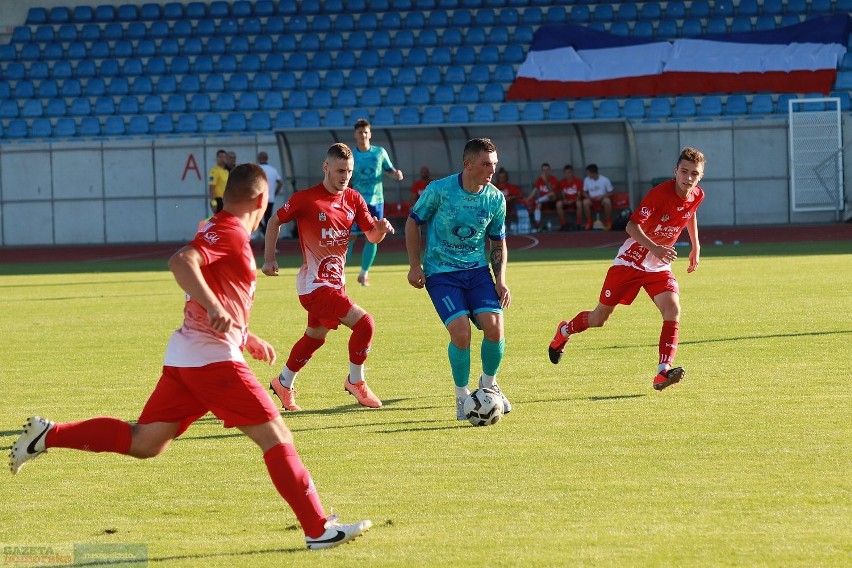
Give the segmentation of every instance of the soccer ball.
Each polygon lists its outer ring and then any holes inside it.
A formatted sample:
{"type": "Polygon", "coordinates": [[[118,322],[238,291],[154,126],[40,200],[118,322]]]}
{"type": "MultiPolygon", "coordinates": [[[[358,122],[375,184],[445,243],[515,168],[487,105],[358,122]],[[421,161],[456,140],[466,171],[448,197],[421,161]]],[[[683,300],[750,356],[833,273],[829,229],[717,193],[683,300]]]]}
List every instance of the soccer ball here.
{"type": "Polygon", "coordinates": [[[492,389],[482,388],[474,391],[464,400],[463,407],[463,411],[465,416],[472,425],[477,426],[484,426],[496,424],[502,418],[503,412],[503,404],[502,397],[492,389]]]}

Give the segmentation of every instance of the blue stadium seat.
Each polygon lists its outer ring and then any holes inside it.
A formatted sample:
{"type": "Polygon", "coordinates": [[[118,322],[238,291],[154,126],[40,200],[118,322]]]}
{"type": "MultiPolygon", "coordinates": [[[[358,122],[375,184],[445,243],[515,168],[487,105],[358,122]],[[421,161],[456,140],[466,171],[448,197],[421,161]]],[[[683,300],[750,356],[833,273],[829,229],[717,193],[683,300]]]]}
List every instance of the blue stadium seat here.
{"type": "Polygon", "coordinates": [[[176,94],[172,94],[166,99],[165,108],[166,112],[173,114],[185,113],[187,110],[187,104],[185,96],[176,94]]]}
{"type": "Polygon", "coordinates": [[[148,117],[137,115],[129,118],[127,125],[127,135],[144,135],[149,133],[150,127],[148,117]]]}
{"type": "Polygon", "coordinates": [[[393,109],[383,107],[375,110],[371,123],[375,125],[383,126],[396,124],[395,117],[393,109]]]}
{"type": "Polygon", "coordinates": [[[515,78],[515,74],[514,67],[509,64],[500,64],[495,67],[493,78],[494,83],[500,83],[507,84],[513,82],[515,78]]]}
{"type": "Polygon", "coordinates": [[[336,101],[336,106],[343,107],[352,107],[356,106],[358,101],[358,97],[355,90],[351,88],[345,88],[339,90],[337,94],[336,101]]]}
{"type": "MultiPolygon", "coordinates": [[[[505,103],[498,106],[497,119],[500,122],[506,122],[515,123],[520,122],[520,110],[517,104],[513,103],[505,103]]],[[[475,116],[473,120],[477,120],[475,116]]]]}
{"type": "Polygon", "coordinates": [[[134,96],[124,96],[119,99],[117,110],[118,110],[118,114],[122,115],[131,116],[139,113],[139,104],[138,99],[134,96]]]}
{"type": "Polygon", "coordinates": [[[652,21],[643,20],[641,21],[637,21],[634,25],[632,35],[635,37],[646,38],[650,38],[654,36],[654,29],[652,21]]]}
{"type": "Polygon", "coordinates": [[[41,50],[39,45],[34,43],[27,43],[22,46],[19,55],[19,59],[23,61],[38,61],[41,57],[41,50]]]}
{"type": "Polygon", "coordinates": [[[69,116],[86,116],[91,114],[91,104],[88,98],[79,97],[72,99],[68,112],[69,116]]]}
{"type": "Polygon", "coordinates": [[[81,84],[84,88],[85,96],[92,97],[102,96],[106,94],[106,82],[101,78],[90,78],[89,80],[81,84]]]}
{"type": "Polygon", "coordinates": [[[672,110],[668,98],[663,98],[659,97],[651,99],[648,108],[648,117],[653,118],[666,118],[672,116],[672,110]]]}
{"type": "Polygon", "coordinates": [[[55,125],[54,132],[54,137],[74,137],[77,133],[77,128],[75,120],[71,118],[65,117],[57,120],[55,125]]]}
{"type": "Polygon", "coordinates": [[[162,17],[167,20],[178,20],[184,17],[184,10],[183,5],[177,2],[168,2],[163,5],[162,10],[162,17]]]}
{"type": "Polygon", "coordinates": [[[447,122],[452,123],[466,123],[470,121],[470,117],[469,112],[467,106],[459,105],[454,105],[449,108],[447,116],[447,122]]]}
{"type": "Polygon", "coordinates": [[[401,28],[402,23],[400,14],[397,12],[385,12],[381,17],[379,27],[384,30],[396,30],[401,28]]]}
{"type": "MultiPolygon", "coordinates": [[[[277,17],[271,17],[267,19],[264,28],[264,33],[275,36],[285,33],[285,29],[286,27],[283,18],[277,17]]],[[[291,36],[286,36],[292,40],[292,45],[295,46],[295,39],[291,36]]]]}
{"type": "Polygon", "coordinates": [[[433,98],[433,102],[437,104],[448,105],[454,103],[456,96],[453,87],[446,85],[439,85],[434,89],[433,98]]]}
{"type": "Polygon", "coordinates": [[[480,91],[477,84],[466,84],[461,86],[456,102],[468,105],[475,104],[480,102],[480,91]]]}
{"type": "Polygon", "coordinates": [[[527,102],[522,108],[522,119],[525,121],[544,121],[545,117],[544,104],[537,102],[527,102]]]}
{"type": "Polygon", "coordinates": [[[229,113],[226,117],[224,125],[224,130],[232,132],[239,132],[247,130],[248,126],[246,116],[240,112],[235,112],[233,113],[229,113]]]}
{"type": "Polygon", "coordinates": [[[29,119],[43,116],[44,112],[41,100],[31,99],[29,100],[22,101],[22,106],[20,110],[20,117],[29,119]]]}
{"type": "Polygon", "coordinates": [[[717,117],[721,115],[723,110],[721,97],[716,95],[706,95],[701,98],[698,112],[699,116],[715,116],[717,117]]]}
{"type": "Polygon", "coordinates": [[[776,24],[775,17],[771,15],[764,14],[757,17],[754,29],[757,31],[768,31],[776,29],[776,24]]]}
{"type": "Polygon", "coordinates": [[[124,118],[119,116],[110,116],[105,119],[103,127],[103,134],[107,136],[123,136],[126,132],[124,118]]]}
{"type": "Polygon", "coordinates": [[[420,123],[420,112],[418,108],[414,107],[404,107],[399,110],[397,122],[402,125],[412,125],[420,123]]]}
{"type": "Polygon", "coordinates": [[[26,24],[30,25],[34,25],[43,24],[47,23],[48,17],[46,8],[40,7],[32,7],[28,9],[26,20],[26,24]]]}
{"type": "Polygon", "coordinates": [[[139,10],[137,5],[131,4],[123,4],[118,6],[116,15],[116,19],[120,21],[128,22],[133,21],[139,19],[139,10]]]}
{"type": "Polygon", "coordinates": [[[286,92],[295,89],[297,82],[295,74],[289,71],[285,71],[278,74],[275,78],[275,89],[279,91],[286,92]]]}
{"type": "Polygon", "coordinates": [[[407,96],[404,88],[396,86],[388,88],[385,95],[385,104],[389,106],[404,106],[407,102],[407,96]]]}
{"type": "Polygon", "coordinates": [[[13,29],[11,41],[14,43],[27,43],[32,41],[33,37],[30,28],[23,26],[18,26],[13,29]]]}
{"type": "Polygon", "coordinates": [[[95,117],[83,117],[80,121],[78,130],[79,136],[93,137],[101,135],[101,128],[99,119],[95,117]]]}
{"type": "Polygon", "coordinates": [[[547,114],[549,120],[568,120],[570,116],[569,108],[567,103],[563,101],[556,101],[549,104],[547,114]]]}
{"type": "MultiPolygon", "coordinates": [[[[516,26],[520,21],[520,15],[516,9],[512,7],[501,9],[497,17],[497,24],[503,26],[516,26]]],[[[446,23],[442,26],[431,26],[434,27],[446,27],[446,23]]]]}
{"type": "Polygon", "coordinates": [[[495,27],[491,29],[486,37],[486,43],[490,45],[503,46],[510,44],[510,35],[508,29],[505,27],[499,26],[501,27],[495,27]]]}
{"type": "Polygon", "coordinates": [[[729,115],[738,115],[747,114],[748,108],[746,97],[743,95],[729,95],[726,100],[724,114],[729,115]]]}
{"type": "Polygon", "coordinates": [[[346,125],[346,118],[343,110],[339,109],[329,109],[325,114],[323,118],[323,125],[330,127],[342,127],[346,125]]]}
{"type": "Polygon", "coordinates": [[[463,66],[456,65],[451,65],[445,68],[443,83],[454,85],[463,85],[467,80],[467,75],[463,66]]]}
{"type": "MultiPolygon", "coordinates": [[[[170,27],[168,23],[159,19],[158,21],[154,21],[149,24],[148,33],[149,38],[157,40],[164,39],[171,36],[171,32],[170,27]]],[[[121,37],[123,37],[122,33],[121,37]]]]}
{"type": "MultiPolygon", "coordinates": [[[[435,47],[439,44],[438,38],[436,29],[428,29],[421,30],[415,44],[430,48],[435,47]]],[[[397,40],[401,37],[403,32],[399,32],[397,35],[397,40]]],[[[398,43],[399,47],[403,47],[405,46],[398,43]]],[[[412,39],[412,46],[414,45],[413,38],[412,39]]]]}
{"type": "Polygon", "coordinates": [[[117,77],[121,74],[120,71],[120,66],[117,60],[113,59],[106,59],[102,61],[98,67],[98,75],[101,77],[112,78],[117,77]]]}
{"type": "Polygon", "coordinates": [[[215,18],[225,18],[230,16],[230,5],[228,1],[222,0],[213,0],[208,6],[208,13],[210,17],[215,18]]]}
{"type": "Polygon", "coordinates": [[[255,132],[264,132],[272,130],[272,122],[271,115],[267,112],[254,112],[249,116],[248,130],[255,132]]]}
{"type": "Polygon", "coordinates": [[[694,98],[689,96],[680,96],[675,98],[674,105],[672,111],[672,116],[684,118],[696,116],[697,111],[694,98]]]}
{"type": "Polygon", "coordinates": [[[32,80],[40,80],[47,79],[50,75],[49,71],[49,67],[46,61],[35,61],[31,64],[27,73],[27,77],[32,80]]]}
{"type": "Polygon", "coordinates": [[[338,13],[333,22],[334,30],[338,32],[351,32],[355,30],[355,21],[354,16],[350,13],[338,13]]]}
{"type": "Polygon", "coordinates": [[[440,68],[431,66],[422,69],[420,73],[419,80],[420,84],[425,85],[439,85],[442,81],[440,68]]]}
{"type": "MultiPolygon", "coordinates": [[[[591,16],[591,21],[608,23],[614,20],[614,12],[612,4],[599,4],[594,9],[591,16]]],[[[627,4],[622,4],[622,9],[625,5],[627,4]]],[[[633,6],[633,3],[628,5],[633,6]]]]}
{"type": "Polygon", "coordinates": [[[226,92],[218,93],[213,99],[213,111],[218,112],[225,112],[234,111],[236,107],[236,100],[234,94],[226,92]]]}
{"type": "Polygon", "coordinates": [[[171,94],[177,92],[177,81],[175,77],[170,75],[164,75],[159,78],[155,86],[155,91],[159,94],[171,94]]]}
{"type": "Polygon", "coordinates": [[[71,11],[66,7],[62,6],[58,6],[50,9],[48,16],[48,22],[55,24],[68,23],[71,19],[71,11]]]}
{"type": "Polygon", "coordinates": [[[51,76],[56,79],[66,79],[72,77],[74,72],[71,65],[69,61],[57,61],[54,65],[51,72],[51,76]]]}
{"type": "Polygon", "coordinates": [[[541,7],[526,7],[522,15],[521,23],[523,27],[536,26],[542,25],[545,22],[541,7]]]}
{"type": "Polygon", "coordinates": [[[809,14],[812,15],[828,15],[832,13],[833,9],[833,0],[813,0],[810,7],[809,14]]]}
{"type": "Polygon", "coordinates": [[[19,110],[17,102],[13,100],[2,100],[0,103],[0,118],[4,119],[13,118],[17,118],[19,114],[19,110]]]}
{"type": "Polygon", "coordinates": [[[752,23],[750,18],[746,16],[736,16],[732,19],[731,28],[730,32],[735,33],[747,33],[752,31],[752,23]]]}
{"type": "Polygon", "coordinates": [[[197,117],[195,114],[179,114],[175,126],[175,132],[181,134],[187,134],[196,133],[199,128],[197,117]]]}
{"type": "Polygon", "coordinates": [[[0,44],[0,62],[15,62],[17,59],[17,50],[14,45],[10,44],[0,44]]]}
{"type": "Polygon", "coordinates": [[[795,25],[801,23],[802,20],[798,14],[791,14],[787,13],[781,17],[780,26],[785,27],[795,25]]]}
{"type": "Polygon", "coordinates": [[[67,98],[72,97],[78,97],[83,94],[83,87],[80,83],[80,79],[67,79],[62,82],[62,86],[59,91],[63,97],[67,98]]]}
{"type": "Polygon", "coordinates": [[[626,3],[620,3],[618,10],[614,17],[616,21],[634,22],[639,19],[638,9],[635,3],[628,2],[626,3]]]}
{"type": "Polygon", "coordinates": [[[305,110],[299,114],[298,119],[299,127],[306,128],[315,128],[321,126],[321,120],[318,111],[314,110],[305,110]]]}
{"type": "Polygon", "coordinates": [[[460,47],[463,43],[463,39],[461,30],[456,28],[449,28],[451,29],[446,29],[440,38],[440,43],[442,46],[455,48],[460,47]]]}
{"type": "Polygon", "coordinates": [[[693,0],[689,7],[689,16],[692,17],[704,19],[709,18],[711,12],[710,3],[706,0],[693,0]]]}
{"type": "Polygon", "coordinates": [[[60,27],[57,33],[57,40],[59,41],[68,43],[69,42],[77,41],[78,37],[77,27],[72,24],[67,24],[60,26],[60,27]]]}
{"type": "MultiPolygon", "coordinates": [[[[605,99],[600,101],[595,116],[602,119],[616,119],[621,117],[621,109],[618,101],[611,99],[605,99]]],[[[576,105],[575,107],[575,116],[576,114],[576,105]]]]}
{"type": "Polygon", "coordinates": [[[21,63],[15,62],[7,65],[5,70],[4,77],[7,80],[16,81],[24,79],[26,76],[26,67],[21,63]]]}
{"type": "Polygon", "coordinates": [[[322,83],[319,73],[315,71],[303,72],[299,80],[299,85],[302,90],[312,91],[321,87],[322,83]]]}
{"type": "Polygon", "coordinates": [[[428,88],[413,87],[410,91],[407,97],[408,104],[420,106],[424,106],[430,104],[431,100],[431,94],[428,88]]]}
{"type": "Polygon", "coordinates": [[[186,4],[185,9],[185,16],[187,20],[197,20],[207,17],[207,12],[206,3],[199,1],[193,1],[186,4]]]}
{"type": "MultiPolygon", "coordinates": [[[[732,0],[715,0],[713,7],[713,16],[723,18],[732,18],[735,14],[735,9],[732,0]]],[[[788,2],[791,0],[787,0],[788,2]]]]}
{"type": "Polygon", "coordinates": [[[679,36],[678,24],[675,20],[669,19],[664,19],[659,21],[658,27],[656,31],[656,37],[664,39],[673,39],[679,36]]]}
{"type": "Polygon", "coordinates": [[[610,29],[610,33],[619,36],[626,37],[631,35],[631,30],[628,22],[619,20],[611,23],[610,29]]]}
{"type": "Polygon", "coordinates": [[[210,97],[207,93],[197,93],[190,96],[188,110],[193,113],[204,113],[212,111],[212,105],[210,97]]]}
{"type": "Polygon", "coordinates": [[[706,31],[707,34],[725,34],[728,32],[726,19],[718,17],[714,17],[707,20],[706,31]]]}
{"type": "Polygon", "coordinates": [[[774,113],[775,106],[771,96],[767,94],[757,94],[752,98],[750,110],[750,114],[755,115],[765,115],[774,113]]]}
{"type": "Polygon", "coordinates": [[[512,43],[506,47],[514,47],[523,49],[523,46],[531,44],[533,40],[534,34],[533,28],[528,26],[517,26],[512,36],[512,43]]]}
{"type": "Polygon", "coordinates": [[[459,9],[454,11],[450,19],[450,27],[458,29],[465,29],[472,25],[473,20],[470,11],[465,9],[459,9]]]}
{"type": "MultiPolygon", "coordinates": [[[[127,58],[124,62],[121,68],[121,73],[123,76],[132,77],[143,75],[143,62],[137,58],[127,58]]],[[[144,77],[146,78],[150,80],[150,77],[144,77]]]]}
{"type": "Polygon", "coordinates": [[[694,18],[688,18],[683,21],[681,28],[681,36],[688,38],[692,38],[697,37],[703,34],[703,27],[700,19],[694,18]]]}
{"type": "Polygon", "coordinates": [[[17,99],[27,99],[34,98],[35,94],[35,90],[33,82],[28,80],[23,80],[16,83],[13,90],[13,97],[17,99]]]}
{"type": "Polygon", "coordinates": [[[11,93],[12,91],[9,83],[5,81],[0,81],[0,99],[7,99],[11,97],[11,93]]]}
{"type": "Polygon", "coordinates": [[[480,50],[477,59],[478,62],[482,64],[494,65],[500,63],[501,56],[500,53],[501,49],[496,46],[491,45],[487,46],[483,46],[480,50]]]}
{"type": "Polygon", "coordinates": [[[398,70],[396,78],[396,84],[402,86],[414,86],[418,84],[417,73],[416,69],[412,67],[405,67],[398,70]]]}
{"type": "Polygon", "coordinates": [[[409,50],[406,61],[406,65],[409,67],[425,67],[429,62],[427,52],[424,48],[416,47],[409,50]]]}
{"type": "Polygon", "coordinates": [[[138,96],[152,94],[154,89],[153,86],[153,82],[151,77],[144,76],[140,77],[133,78],[131,85],[130,84],[131,93],[138,96]]]}
{"type": "Polygon", "coordinates": [[[622,115],[626,118],[631,119],[640,119],[645,117],[645,103],[643,99],[633,98],[625,100],[622,111],[622,115]]]}
{"type": "Polygon", "coordinates": [[[303,53],[296,52],[291,54],[287,59],[285,64],[287,69],[293,71],[304,71],[308,69],[308,62],[307,55],[303,53]]]}
{"type": "Polygon", "coordinates": [[[641,20],[645,20],[653,22],[659,21],[662,17],[662,9],[659,3],[655,2],[644,2],[639,12],[639,17],[641,20]]]}
{"type": "MultiPolygon", "coordinates": [[[[349,51],[345,52],[350,54],[352,50],[361,51],[359,50],[367,49],[368,45],[367,37],[365,33],[360,31],[350,33],[347,45],[349,51]]],[[[397,45],[398,48],[403,46],[397,45]]]]}
{"type": "Polygon", "coordinates": [[[423,109],[422,123],[427,124],[444,124],[444,111],[442,106],[428,106],[423,109]]]}
{"type": "Polygon", "coordinates": [[[378,18],[376,13],[362,13],[358,18],[356,24],[357,29],[361,31],[370,32],[377,30],[379,26],[378,23],[378,18]]]}
{"type": "Polygon", "coordinates": [[[50,120],[45,118],[36,118],[31,122],[30,129],[30,136],[34,138],[48,138],[52,136],[52,125],[50,120]]]}
{"type": "Polygon", "coordinates": [[[6,137],[12,139],[26,138],[29,134],[27,122],[19,119],[16,119],[9,122],[6,128],[6,137]]]}
{"type": "Polygon", "coordinates": [[[45,112],[46,116],[51,117],[63,117],[67,112],[67,106],[64,98],[52,98],[47,100],[45,112]]]}
{"type": "Polygon", "coordinates": [[[46,26],[38,26],[33,36],[34,41],[37,43],[46,43],[54,41],[55,37],[55,32],[53,26],[46,26]]]}
{"type": "Polygon", "coordinates": [[[221,132],[223,128],[222,120],[220,114],[209,113],[203,115],[199,130],[200,132],[207,133],[214,133],[221,132]]]}
{"type": "Polygon", "coordinates": [[[366,107],[378,107],[382,105],[382,100],[381,91],[376,88],[367,88],[363,90],[359,99],[359,105],[366,107]]]}
{"type": "Polygon", "coordinates": [[[142,39],[136,42],[134,52],[137,57],[144,58],[152,58],[156,56],[158,52],[158,48],[156,42],[150,39],[142,39]]]}
{"type": "Polygon", "coordinates": [[[227,90],[234,92],[241,92],[249,90],[249,83],[248,76],[243,73],[235,73],[230,76],[227,85],[227,90]]]}
{"type": "Polygon", "coordinates": [[[406,14],[403,23],[403,27],[406,29],[418,30],[424,28],[426,24],[426,19],[423,13],[419,11],[411,11],[406,14]]]}
{"type": "Polygon", "coordinates": [[[758,16],[760,12],[760,8],[757,0],[740,0],[736,8],[736,12],[737,16],[754,17],[758,16]]]}
{"type": "Polygon", "coordinates": [[[242,36],[234,36],[228,38],[226,49],[228,53],[239,55],[249,53],[250,49],[250,43],[248,37],[242,36]]]}
{"type": "MultiPolygon", "coordinates": [[[[171,36],[177,38],[187,38],[196,34],[199,35],[210,35],[202,33],[197,24],[192,22],[189,20],[181,20],[174,22],[171,28],[171,36]]],[[[144,24],[140,23],[131,23],[128,29],[134,26],[140,26],[144,28],[144,24]]]]}
{"type": "Polygon", "coordinates": [[[279,53],[271,53],[266,56],[263,66],[264,71],[269,72],[276,72],[283,71],[285,67],[285,59],[283,55],[279,53]]]}
{"type": "Polygon", "coordinates": [[[274,43],[272,39],[269,35],[256,35],[251,44],[251,50],[253,53],[264,54],[271,54],[274,48],[274,43]]]}
{"type": "Polygon", "coordinates": [[[482,99],[484,103],[496,103],[503,102],[505,93],[503,87],[498,84],[491,83],[484,86],[482,99]]]}
{"type": "Polygon", "coordinates": [[[101,96],[96,98],[94,106],[94,114],[103,116],[115,114],[115,105],[113,97],[101,96]]]}
{"type": "Polygon", "coordinates": [[[183,75],[178,82],[177,92],[185,94],[199,92],[201,89],[200,78],[196,75],[183,75]]]}
{"type": "Polygon", "coordinates": [[[201,38],[196,37],[186,39],[180,52],[187,55],[197,55],[204,53],[215,55],[221,55],[227,52],[227,43],[224,37],[215,37],[207,38],[206,42],[202,42],[201,38]]]}
{"type": "Polygon", "coordinates": [[[589,100],[578,100],[574,105],[573,111],[571,112],[571,116],[575,119],[586,119],[586,120],[595,118],[595,110],[593,101],[589,100]]]}
{"type": "Polygon", "coordinates": [[[310,99],[310,104],[311,108],[324,109],[331,108],[333,105],[333,98],[331,92],[327,90],[320,89],[315,91],[314,92],[310,99]]]}
{"type": "Polygon", "coordinates": [[[159,43],[158,50],[158,54],[165,57],[171,57],[180,54],[180,46],[176,38],[166,38],[159,43]]]}
{"type": "Polygon", "coordinates": [[[285,107],[291,110],[300,110],[307,109],[309,105],[309,99],[307,93],[304,91],[298,90],[294,90],[289,92],[286,100],[285,107]]]}
{"type": "Polygon", "coordinates": [[[170,115],[157,115],[152,118],[151,131],[154,134],[168,134],[174,132],[174,125],[170,115]]]}
{"type": "Polygon", "coordinates": [[[163,102],[160,96],[156,95],[148,95],[143,98],[140,109],[143,113],[151,115],[154,114],[159,114],[163,112],[163,102]]]}

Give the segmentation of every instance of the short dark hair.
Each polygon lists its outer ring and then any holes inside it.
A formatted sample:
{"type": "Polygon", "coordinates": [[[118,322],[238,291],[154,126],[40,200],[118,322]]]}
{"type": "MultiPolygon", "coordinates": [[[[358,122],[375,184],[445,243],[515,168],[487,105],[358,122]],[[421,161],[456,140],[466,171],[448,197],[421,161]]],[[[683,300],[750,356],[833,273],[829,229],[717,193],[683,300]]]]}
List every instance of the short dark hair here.
{"type": "Polygon", "coordinates": [[[257,198],[264,190],[265,184],[268,185],[266,175],[264,171],[260,166],[250,163],[245,163],[235,167],[230,171],[223,196],[224,203],[232,203],[252,200],[257,198]]]}
{"type": "Polygon", "coordinates": [[[569,169],[573,171],[573,166],[570,164],[566,164],[563,168],[563,170],[567,170],[569,169]]]}
{"type": "Polygon", "coordinates": [[[591,173],[598,173],[598,166],[594,163],[590,164],[586,167],[587,171],[591,173]]]}
{"type": "Polygon", "coordinates": [[[226,150],[222,149],[218,149],[220,150],[217,150],[216,155],[217,157],[222,154],[227,154],[226,150]]]}
{"type": "Polygon", "coordinates": [[[355,122],[354,129],[357,130],[361,128],[370,128],[371,126],[370,122],[367,119],[361,118],[355,122]]]}
{"type": "Polygon", "coordinates": [[[337,160],[343,159],[344,160],[352,159],[353,155],[351,149],[346,144],[340,143],[334,143],[328,150],[326,156],[326,161],[337,160]]]}
{"type": "Polygon", "coordinates": [[[496,152],[497,148],[491,140],[487,138],[475,138],[468,141],[465,146],[463,153],[463,160],[467,160],[483,152],[488,153],[496,152]]]}
{"type": "Polygon", "coordinates": [[[547,168],[551,168],[550,164],[547,162],[543,162],[541,165],[542,168],[547,167],[547,168]]]}

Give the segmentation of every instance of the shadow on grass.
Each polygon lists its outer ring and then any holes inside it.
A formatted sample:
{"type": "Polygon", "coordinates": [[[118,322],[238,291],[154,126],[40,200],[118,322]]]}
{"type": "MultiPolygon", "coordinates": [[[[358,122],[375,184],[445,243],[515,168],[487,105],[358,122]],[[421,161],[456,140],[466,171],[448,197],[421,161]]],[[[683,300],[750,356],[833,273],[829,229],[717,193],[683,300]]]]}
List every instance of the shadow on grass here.
{"type": "MultiPolygon", "coordinates": [[[[781,334],[754,335],[706,339],[690,341],[681,341],[678,345],[693,345],[715,343],[734,341],[742,341],[763,339],[792,338],[808,336],[816,336],[839,335],[852,334],[852,330],[839,330],[835,331],[823,331],[797,332],[781,334]]],[[[601,347],[598,349],[607,350],[632,349],[638,347],[656,347],[659,343],[650,344],[616,345],[601,347]]]]}
{"type": "Polygon", "coordinates": [[[252,551],[223,553],[193,554],[158,557],[141,558],[137,560],[128,560],[106,561],[86,562],[74,563],[73,566],[147,566],[148,564],[174,562],[172,561],[199,560],[213,558],[240,558],[270,554],[280,554],[284,553],[289,554],[307,551],[307,548],[283,548],[267,549],[252,551]]]}

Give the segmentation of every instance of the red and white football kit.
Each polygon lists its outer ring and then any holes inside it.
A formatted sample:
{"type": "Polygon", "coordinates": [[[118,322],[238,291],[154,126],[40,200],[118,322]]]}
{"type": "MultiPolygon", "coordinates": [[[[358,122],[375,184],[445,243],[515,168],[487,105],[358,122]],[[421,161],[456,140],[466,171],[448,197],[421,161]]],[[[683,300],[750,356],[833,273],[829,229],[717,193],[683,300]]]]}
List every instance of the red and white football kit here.
{"type": "Polygon", "coordinates": [[[559,183],[558,188],[562,199],[569,203],[576,202],[579,198],[583,188],[582,180],[575,178],[569,181],[563,178],[559,183]]]}
{"type": "MultiPolygon", "coordinates": [[[[600,303],[611,306],[631,303],[643,286],[652,298],[659,293],[667,290],[678,292],[677,282],[672,273],[670,264],[656,257],[646,248],[631,237],[626,240],[617,253],[614,263],[607,274],[600,297],[600,303]]],[[[676,193],[674,178],[655,186],[642,201],[638,209],[631,215],[630,220],[639,225],[652,241],[659,245],[672,246],[697,210],[704,198],[704,191],[697,185],[685,200],[676,193]]]]}

